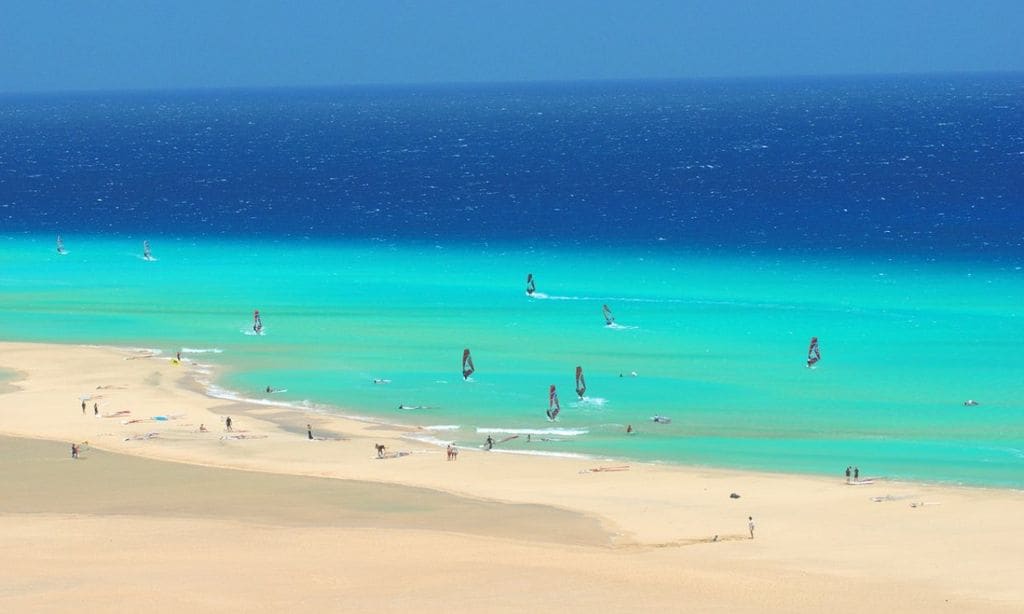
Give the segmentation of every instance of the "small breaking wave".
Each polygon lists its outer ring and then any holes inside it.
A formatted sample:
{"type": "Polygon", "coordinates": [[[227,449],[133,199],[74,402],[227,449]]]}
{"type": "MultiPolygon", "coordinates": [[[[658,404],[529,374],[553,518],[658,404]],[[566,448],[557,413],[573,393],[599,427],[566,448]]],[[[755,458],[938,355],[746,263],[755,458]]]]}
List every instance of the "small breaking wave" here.
{"type": "Polygon", "coordinates": [[[444,440],[428,435],[411,435],[403,435],[402,438],[437,446],[442,447],[449,445],[453,443],[450,439],[444,440]]]}
{"type": "Polygon", "coordinates": [[[189,348],[181,348],[181,353],[186,354],[201,354],[212,353],[219,354],[224,352],[224,350],[220,348],[189,348]]]}
{"type": "Polygon", "coordinates": [[[424,426],[422,429],[430,431],[453,431],[461,429],[461,425],[432,425],[430,426],[424,426]]]}
{"type": "Polygon", "coordinates": [[[590,431],[583,429],[553,428],[542,429],[491,428],[483,427],[477,427],[476,432],[480,434],[499,434],[522,435],[544,435],[567,436],[575,436],[587,434],[590,431]]]}
{"type": "Polygon", "coordinates": [[[507,454],[533,456],[557,457],[561,458],[582,459],[593,459],[597,457],[584,454],[568,452],[554,452],[529,450],[492,449],[489,453],[507,454]]]}

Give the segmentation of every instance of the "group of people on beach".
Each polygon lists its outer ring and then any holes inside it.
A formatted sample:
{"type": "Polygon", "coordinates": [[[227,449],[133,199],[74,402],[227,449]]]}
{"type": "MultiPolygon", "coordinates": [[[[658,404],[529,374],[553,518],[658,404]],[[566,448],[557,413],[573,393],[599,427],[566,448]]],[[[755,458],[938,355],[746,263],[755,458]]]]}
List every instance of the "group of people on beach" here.
{"type": "Polygon", "coordinates": [[[848,466],[845,471],[846,482],[851,483],[859,481],[859,467],[854,467],[848,466]],[[852,480],[851,477],[851,470],[852,472],[852,480]]]}
{"type": "Polygon", "coordinates": [[[458,451],[457,447],[453,444],[449,444],[447,447],[447,460],[452,461],[457,460],[458,455],[458,451]]]}

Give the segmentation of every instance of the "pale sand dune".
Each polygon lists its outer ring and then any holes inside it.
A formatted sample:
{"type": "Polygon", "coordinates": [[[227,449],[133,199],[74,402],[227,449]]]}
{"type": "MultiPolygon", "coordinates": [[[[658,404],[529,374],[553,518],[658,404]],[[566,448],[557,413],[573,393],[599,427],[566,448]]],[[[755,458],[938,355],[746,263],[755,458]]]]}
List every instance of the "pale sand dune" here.
{"type": "Polygon", "coordinates": [[[1016,521],[1024,507],[1022,492],[884,482],[853,488],[836,479],[630,464],[629,471],[580,473],[589,468],[626,464],[463,451],[458,462],[445,462],[443,450],[402,438],[409,430],[207,398],[191,386],[187,368],[157,357],[124,360],[131,353],[110,348],[0,343],[0,367],[20,371],[15,391],[0,396],[0,434],[54,440],[64,444],[0,439],[0,563],[7,572],[0,574],[0,611],[48,611],[80,606],[99,611],[279,611],[313,606],[327,611],[366,609],[390,611],[472,607],[490,611],[633,611],[658,607],[704,611],[933,611],[1021,611],[1024,598],[1018,579],[1024,543],[1016,521]],[[100,395],[100,413],[131,410],[130,418],[183,413],[179,420],[121,425],[122,418],[95,418],[81,413],[79,395],[100,395]],[[261,472],[242,472],[146,461],[106,452],[261,472]],[[221,416],[232,415],[236,432],[259,438],[225,441],[221,416]],[[372,444],[379,442],[409,455],[378,461],[372,444]],[[305,423],[338,441],[306,441],[305,423]],[[79,461],[68,458],[71,441],[90,441],[79,461]],[[756,540],[746,538],[746,516],[757,520],[756,540]],[[358,483],[266,473],[344,478],[358,483]],[[151,431],[156,438],[124,441],[151,431]],[[911,501],[939,504],[911,508],[911,501]]]}

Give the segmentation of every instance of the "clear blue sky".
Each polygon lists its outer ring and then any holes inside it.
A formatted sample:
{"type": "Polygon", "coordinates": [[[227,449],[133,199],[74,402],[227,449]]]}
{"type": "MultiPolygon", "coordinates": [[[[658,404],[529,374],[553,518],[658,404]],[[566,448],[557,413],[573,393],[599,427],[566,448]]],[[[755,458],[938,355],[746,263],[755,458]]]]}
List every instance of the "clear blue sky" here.
{"type": "Polygon", "coordinates": [[[0,0],[0,92],[30,91],[453,82],[712,77],[1024,70],[1024,0],[621,0],[292,0],[0,0]]]}

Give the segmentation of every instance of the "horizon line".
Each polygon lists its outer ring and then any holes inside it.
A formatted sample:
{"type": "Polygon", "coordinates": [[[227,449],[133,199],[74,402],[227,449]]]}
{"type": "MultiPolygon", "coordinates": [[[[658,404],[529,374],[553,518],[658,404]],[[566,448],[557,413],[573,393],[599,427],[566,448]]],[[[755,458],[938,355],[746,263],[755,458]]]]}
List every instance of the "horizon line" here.
{"type": "Polygon", "coordinates": [[[19,97],[85,95],[238,92],[253,91],[279,91],[352,90],[480,87],[560,85],[587,85],[637,83],[709,83],[784,81],[798,81],[810,79],[833,80],[874,78],[1000,76],[1024,75],[1024,70],[944,70],[940,71],[906,72],[861,72],[812,74],[802,73],[787,73],[772,75],[693,76],[681,77],[617,77],[554,79],[518,79],[491,81],[421,81],[399,82],[351,82],[312,84],[262,84],[214,86],[206,85],[171,87],[151,87],[52,89],[9,90],[0,89],[0,97],[19,97]]]}

